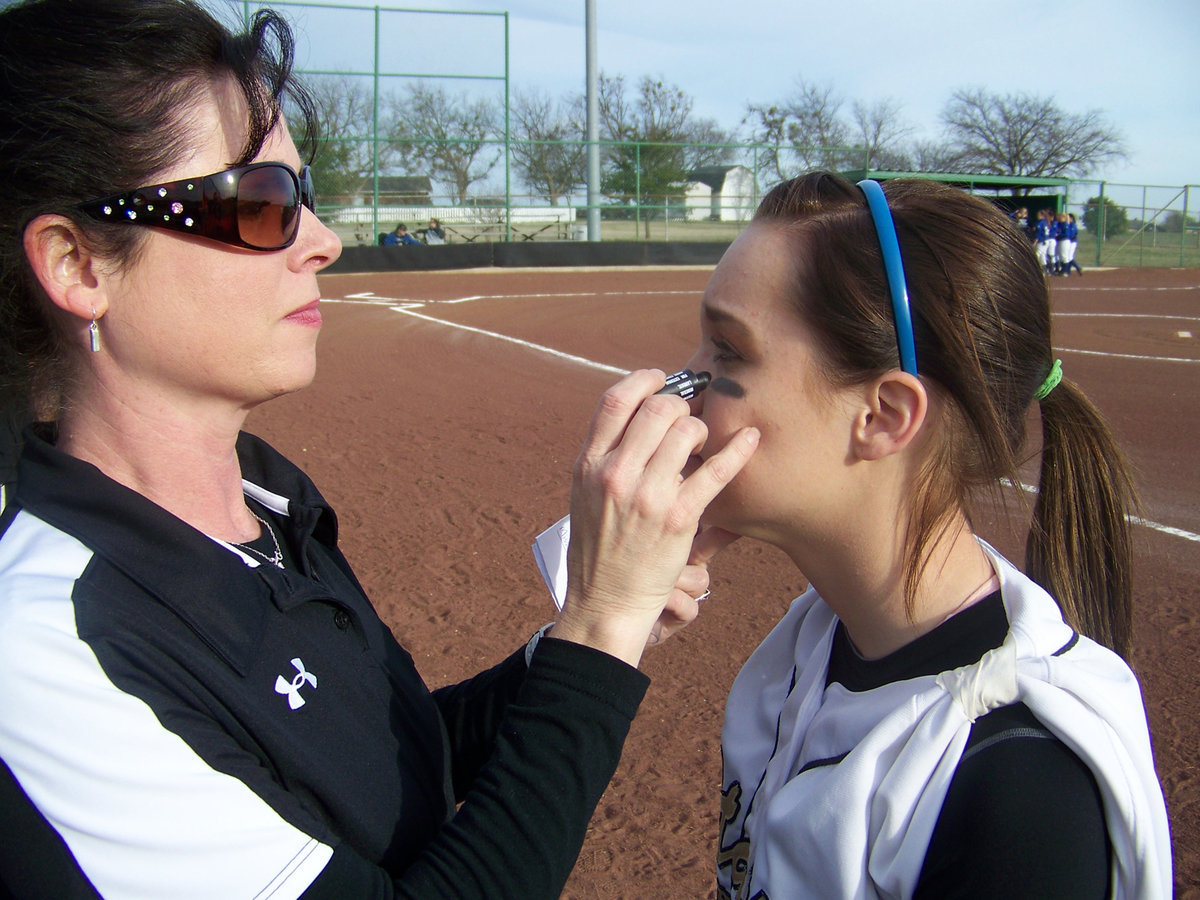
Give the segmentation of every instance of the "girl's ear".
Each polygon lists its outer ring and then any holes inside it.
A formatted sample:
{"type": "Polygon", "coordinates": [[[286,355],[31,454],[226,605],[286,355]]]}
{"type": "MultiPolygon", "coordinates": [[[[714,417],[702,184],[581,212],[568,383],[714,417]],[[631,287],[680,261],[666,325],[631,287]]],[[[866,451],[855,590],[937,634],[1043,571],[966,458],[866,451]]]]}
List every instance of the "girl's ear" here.
{"type": "Polygon", "coordinates": [[[920,431],[927,415],[929,399],[925,388],[918,378],[901,371],[891,371],[865,386],[860,409],[854,420],[852,440],[855,454],[862,460],[877,460],[901,451],[911,443],[920,431]]]}
{"type": "Polygon", "coordinates": [[[24,230],[23,243],[26,256],[36,277],[50,300],[59,308],[79,318],[89,321],[104,315],[108,307],[106,281],[99,267],[99,260],[91,251],[78,226],[65,216],[44,214],[31,221],[24,230]]]}

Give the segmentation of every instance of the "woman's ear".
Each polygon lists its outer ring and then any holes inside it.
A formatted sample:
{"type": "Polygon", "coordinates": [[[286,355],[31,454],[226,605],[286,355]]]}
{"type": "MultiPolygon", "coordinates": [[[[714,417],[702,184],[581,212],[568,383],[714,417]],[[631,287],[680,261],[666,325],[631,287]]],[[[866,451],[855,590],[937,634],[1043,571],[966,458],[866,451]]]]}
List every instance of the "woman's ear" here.
{"type": "Polygon", "coordinates": [[[44,214],[31,221],[24,230],[23,243],[26,256],[37,279],[50,300],[59,308],[75,316],[89,321],[104,314],[108,307],[106,284],[97,259],[90,249],[77,225],[65,216],[44,214]]]}
{"type": "Polygon", "coordinates": [[[924,386],[918,378],[901,371],[891,371],[864,386],[863,403],[855,419],[853,429],[853,444],[856,455],[862,460],[878,460],[903,450],[912,442],[920,431],[928,412],[929,397],[924,386]]]}

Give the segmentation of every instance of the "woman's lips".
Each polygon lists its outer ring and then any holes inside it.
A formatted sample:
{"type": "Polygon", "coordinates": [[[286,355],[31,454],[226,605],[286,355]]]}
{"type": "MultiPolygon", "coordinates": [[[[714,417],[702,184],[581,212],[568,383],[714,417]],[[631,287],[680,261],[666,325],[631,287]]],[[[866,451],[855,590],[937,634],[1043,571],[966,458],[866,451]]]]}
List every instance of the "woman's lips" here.
{"type": "Polygon", "coordinates": [[[322,318],[319,308],[319,300],[315,300],[310,303],[294,311],[285,318],[291,322],[307,326],[316,327],[320,327],[322,323],[322,318]]]}

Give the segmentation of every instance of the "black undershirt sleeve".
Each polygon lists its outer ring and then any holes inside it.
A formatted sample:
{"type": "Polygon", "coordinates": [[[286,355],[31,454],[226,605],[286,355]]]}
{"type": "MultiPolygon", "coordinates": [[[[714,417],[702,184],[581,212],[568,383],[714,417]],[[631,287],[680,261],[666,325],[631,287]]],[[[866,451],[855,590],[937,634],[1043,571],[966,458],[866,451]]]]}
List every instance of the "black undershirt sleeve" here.
{"type": "Polygon", "coordinates": [[[453,785],[456,800],[461,801],[492,752],[497,734],[508,706],[518,694],[526,675],[525,651],[523,647],[503,662],[462,683],[432,691],[446,726],[450,750],[453,785]]]}
{"type": "MultiPolygon", "coordinates": [[[[543,637],[521,685],[500,720],[492,749],[454,817],[433,836],[414,864],[394,879],[344,845],[336,847],[332,859],[304,895],[305,900],[388,897],[487,900],[557,898],[572,870],[592,814],[619,761],[625,736],[649,682],[642,673],[594,649],[543,637]]],[[[506,686],[507,661],[496,674],[506,686]]]]}
{"type": "Polygon", "coordinates": [[[956,771],[933,834],[914,898],[921,900],[936,898],[1055,898],[1059,900],[1098,900],[1108,895],[1109,851],[1101,798],[1093,775],[1078,757],[1044,728],[1023,703],[994,711],[976,721],[968,746],[956,771]]]}

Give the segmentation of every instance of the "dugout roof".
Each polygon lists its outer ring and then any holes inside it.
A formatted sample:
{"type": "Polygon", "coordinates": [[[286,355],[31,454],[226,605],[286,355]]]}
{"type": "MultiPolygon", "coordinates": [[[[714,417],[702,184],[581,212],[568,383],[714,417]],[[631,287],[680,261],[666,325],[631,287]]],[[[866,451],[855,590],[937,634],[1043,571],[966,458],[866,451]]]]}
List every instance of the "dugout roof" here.
{"type": "Polygon", "coordinates": [[[908,172],[862,169],[841,172],[843,176],[854,182],[868,178],[881,181],[899,178],[915,178],[949,183],[973,192],[980,190],[1011,193],[1015,191],[1027,193],[1034,192],[1044,193],[1046,188],[1068,188],[1072,181],[1067,178],[1011,176],[961,173],[908,172]]]}

